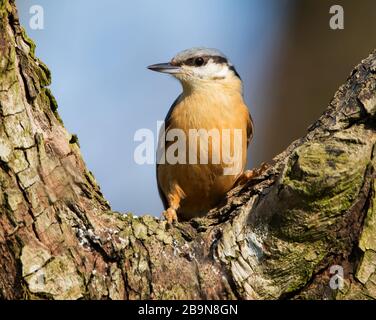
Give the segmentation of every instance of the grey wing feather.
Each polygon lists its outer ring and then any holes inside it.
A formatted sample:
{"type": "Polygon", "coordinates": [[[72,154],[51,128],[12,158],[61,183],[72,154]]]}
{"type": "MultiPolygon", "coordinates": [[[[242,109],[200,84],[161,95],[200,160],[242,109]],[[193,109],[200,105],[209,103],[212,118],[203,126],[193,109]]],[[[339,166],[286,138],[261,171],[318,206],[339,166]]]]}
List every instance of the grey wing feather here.
{"type": "Polygon", "coordinates": [[[247,126],[247,148],[253,137],[254,131],[254,126],[252,118],[250,114],[251,113],[248,113],[247,126]]]}
{"type": "MultiPolygon", "coordinates": [[[[157,162],[156,168],[156,176],[158,189],[159,195],[162,201],[165,210],[166,209],[167,209],[169,205],[166,196],[163,192],[160,185],[158,177],[158,171],[159,165],[157,162]]],[[[165,123],[165,132],[169,126],[170,122],[170,118],[173,110],[177,104],[181,96],[182,95],[179,95],[174,102],[170,108],[166,116],[164,121],[165,123]]],[[[160,131],[158,142],[158,149],[159,151],[162,144],[162,143],[166,143],[161,141],[161,133],[160,131]]],[[[157,160],[158,162],[159,157],[158,156],[158,152],[157,150],[157,160]]]]}

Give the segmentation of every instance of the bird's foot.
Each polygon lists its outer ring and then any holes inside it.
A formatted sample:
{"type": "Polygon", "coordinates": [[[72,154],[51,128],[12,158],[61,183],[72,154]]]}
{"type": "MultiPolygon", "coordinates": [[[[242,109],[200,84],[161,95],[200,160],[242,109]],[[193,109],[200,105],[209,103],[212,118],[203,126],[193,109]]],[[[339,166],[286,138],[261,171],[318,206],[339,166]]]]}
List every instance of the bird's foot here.
{"type": "Polygon", "coordinates": [[[250,170],[247,170],[240,175],[236,181],[234,185],[237,186],[246,184],[248,181],[253,179],[263,174],[270,166],[270,165],[264,162],[263,162],[259,168],[250,170]]]}
{"type": "Polygon", "coordinates": [[[163,212],[163,215],[167,221],[170,225],[178,222],[176,210],[172,208],[169,208],[163,212]]]}

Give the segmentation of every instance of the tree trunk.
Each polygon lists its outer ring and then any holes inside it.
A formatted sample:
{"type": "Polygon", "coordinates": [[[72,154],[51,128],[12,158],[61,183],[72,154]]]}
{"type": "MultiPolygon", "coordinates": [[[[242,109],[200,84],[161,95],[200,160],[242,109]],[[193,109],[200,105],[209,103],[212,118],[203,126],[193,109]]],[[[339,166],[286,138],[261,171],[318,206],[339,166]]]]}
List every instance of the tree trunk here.
{"type": "Polygon", "coordinates": [[[338,90],[325,113],[310,129],[306,136],[294,142],[281,154],[275,157],[272,166],[261,176],[230,192],[221,207],[214,209],[205,217],[168,228],[165,222],[151,216],[135,217],[111,211],[98,186],[82,159],[76,137],[68,133],[58,115],[56,102],[48,88],[50,77],[48,68],[34,56],[34,45],[19,24],[14,0],[0,0],[0,188],[0,297],[7,299],[80,299],[282,299],[325,299],[376,298],[376,238],[375,153],[376,133],[376,50],[355,68],[346,83],[338,90]],[[330,269],[335,265],[343,267],[343,280],[336,278],[337,288],[329,285],[334,276],[330,269]]]}

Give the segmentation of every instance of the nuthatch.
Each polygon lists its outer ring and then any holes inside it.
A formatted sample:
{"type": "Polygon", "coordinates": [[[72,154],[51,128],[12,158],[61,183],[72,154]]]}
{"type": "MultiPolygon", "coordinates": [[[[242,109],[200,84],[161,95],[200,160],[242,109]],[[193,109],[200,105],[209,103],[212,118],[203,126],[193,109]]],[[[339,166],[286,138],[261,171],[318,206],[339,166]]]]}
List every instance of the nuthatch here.
{"type": "MultiPolygon", "coordinates": [[[[212,139],[206,147],[209,155],[207,163],[167,163],[157,164],[157,177],[158,189],[165,208],[163,215],[169,223],[179,220],[186,220],[196,217],[202,216],[219,203],[233,186],[243,179],[252,178],[252,171],[243,172],[247,161],[247,148],[253,134],[253,124],[247,107],[243,99],[241,78],[234,67],[222,53],[216,49],[198,48],[192,48],[179,53],[168,63],[163,63],[147,66],[151,70],[171,74],[181,82],[183,91],[171,107],[165,119],[165,132],[174,129],[182,129],[188,138],[191,129],[203,129],[209,131],[216,128],[220,133],[220,140],[224,139],[223,134],[223,129],[230,131],[232,139],[236,128],[241,134],[241,145],[232,143],[232,154],[237,153],[241,157],[234,157],[237,166],[241,169],[235,174],[224,174],[224,169],[228,164],[223,157],[222,147],[215,149],[212,139]],[[214,155],[220,158],[219,163],[212,161],[214,155]]],[[[168,148],[174,141],[167,141],[164,135],[159,142],[159,148],[168,148]]],[[[187,150],[198,154],[200,150],[187,150]]],[[[193,148],[187,140],[187,148],[193,148]]],[[[200,148],[201,143],[194,146],[194,148],[200,148]]]]}

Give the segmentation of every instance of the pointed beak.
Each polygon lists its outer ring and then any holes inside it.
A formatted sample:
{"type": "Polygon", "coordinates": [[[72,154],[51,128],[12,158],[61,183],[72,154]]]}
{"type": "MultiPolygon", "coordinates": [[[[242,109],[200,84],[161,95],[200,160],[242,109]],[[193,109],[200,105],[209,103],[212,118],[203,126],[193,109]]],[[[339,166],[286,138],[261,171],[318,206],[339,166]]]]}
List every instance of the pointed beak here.
{"type": "Polygon", "coordinates": [[[170,63],[158,63],[160,64],[156,64],[148,66],[147,68],[153,71],[165,73],[172,74],[176,74],[180,72],[181,70],[182,69],[178,66],[175,66],[170,63]]]}

